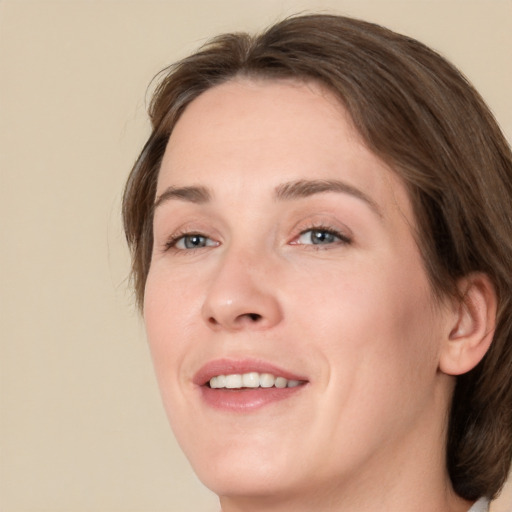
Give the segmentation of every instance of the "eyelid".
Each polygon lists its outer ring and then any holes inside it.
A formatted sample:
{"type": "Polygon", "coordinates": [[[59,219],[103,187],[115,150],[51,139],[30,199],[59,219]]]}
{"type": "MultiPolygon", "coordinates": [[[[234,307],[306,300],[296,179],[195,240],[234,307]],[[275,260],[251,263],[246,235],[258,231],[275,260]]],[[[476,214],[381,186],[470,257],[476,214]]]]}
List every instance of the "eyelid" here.
{"type": "Polygon", "coordinates": [[[154,249],[162,254],[171,253],[179,254],[186,253],[195,253],[201,250],[207,250],[215,247],[221,244],[221,233],[207,219],[192,217],[193,218],[183,219],[180,223],[178,219],[169,219],[166,224],[162,222],[158,229],[154,229],[154,249]],[[204,237],[208,243],[204,246],[192,247],[176,247],[184,238],[193,236],[204,237]],[[172,220],[178,220],[176,224],[172,220]]]}
{"type": "Polygon", "coordinates": [[[172,250],[186,252],[190,251],[194,251],[211,247],[216,247],[220,245],[220,242],[216,241],[211,237],[197,230],[181,230],[173,233],[167,240],[164,245],[164,251],[172,250]],[[185,240],[188,237],[198,237],[206,239],[206,244],[203,246],[187,248],[185,247],[176,247],[180,242],[185,240]]]}
{"type": "MultiPolygon", "coordinates": [[[[312,215],[305,215],[297,221],[292,229],[287,245],[315,246],[316,249],[340,246],[353,243],[353,237],[352,230],[338,219],[328,212],[322,213],[318,212],[312,215]],[[298,239],[309,231],[326,231],[337,238],[331,242],[314,244],[302,242],[298,239]]],[[[215,248],[222,244],[222,234],[209,223],[205,223],[198,218],[184,223],[171,230],[166,230],[167,234],[159,229],[160,235],[155,238],[155,247],[162,253],[174,251],[178,253],[188,253],[215,248]],[[186,237],[193,236],[203,237],[207,240],[205,246],[191,247],[176,247],[178,243],[186,237]]]]}
{"type": "MultiPolygon", "coordinates": [[[[222,238],[223,226],[221,222],[214,212],[198,210],[197,208],[190,208],[189,205],[180,205],[180,208],[160,208],[158,219],[153,220],[154,251],[162,254],[172,251],[176,243],[180,238],[193,235],[202,236],[217,242],[221,242],[222,238]]],[[[182,252],[191,252],[191,250],[183,248],[182,252]]],[[[176,252],[181,251],[177,247],[176,252]]]]}
{"type": "Polygon", "coordinates": [[[175,240],[173,244],[174,247],[180,250],[194,250],[203,248],[208,247],[217,246],[218,244],[209,237],[203,235],[198,233],[189,233],[191,234],[186,234],[182,236],[175,240]],[[205,245],[201,245],[194,247],[195,246],[190,247],[186,247],[187,239],[195,239],[193,238],[199,239],[203,239],[205,245]],[[179,245],[183,243],[185,246],[184,248],[179,245]]]}
{"type": "MultiPolygon", "coordinates": [[[[308,233],[313,232],[324,233],[330,235],[336,239],[336,243],[350,243],[351,241],[347,236],[337,230],[329,228],[323,227],[317,227],[304,230],[294,239],[298,240],[308,233]]],[[[314,243],[309,244],[302,242],[296,242],[297,244],[308,245],[315,245],[314,243]]],[[[323,244],[316,244],[321,245],[323,244]]]]}
{"type": "Polygon", "coordinates": [[[316,226],[301,231],[290,243],[290,245],[298,245],[306,247],[311,247],[316,249],[337,247],[351,244],[353,240],[339,230],[328,227],[316,226]],[[299,240],[305,235],[310,232],[316,232],[314,231],[328,234],[335,238],[335,239],[330,242],[322,243],[314,243],[312,240],[310,244],[299,240]]]}
{"type": "MultiPolygon", "coordinates": [[[[339,238],[338,244],[349,244],[353,242],[353,233],[346,225],[330,215],[314,215],[316,216],[304,218],[297,222],[293,230],[296,233],[290,243],[292,245],[299,245],[298,238],[309,231],[325,231],[339,238]]],[[[312,244],[300,244],[303,245],[314,245],[312,244]]],[[[324,244],[327,245],[338,245],[336,244],[324,244]]]]}

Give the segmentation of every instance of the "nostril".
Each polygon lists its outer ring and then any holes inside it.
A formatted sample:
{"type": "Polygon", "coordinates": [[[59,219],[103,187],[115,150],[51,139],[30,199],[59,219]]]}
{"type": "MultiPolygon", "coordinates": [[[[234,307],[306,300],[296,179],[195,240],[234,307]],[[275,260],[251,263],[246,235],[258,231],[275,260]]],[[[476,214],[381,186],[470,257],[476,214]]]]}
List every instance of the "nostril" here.
{"type": "MultiPolygon", "coordinates": [[[[237,316],[234,320],[235,323],[244,322],[244,319],[252,323],[256,323],[262,320],[263,316],[259,314],[255,313],[246,313],[237,316]]],[[[213,316],[210,316],[207,321],[211,326],[217,326],[223,323],[213,316]]]]}

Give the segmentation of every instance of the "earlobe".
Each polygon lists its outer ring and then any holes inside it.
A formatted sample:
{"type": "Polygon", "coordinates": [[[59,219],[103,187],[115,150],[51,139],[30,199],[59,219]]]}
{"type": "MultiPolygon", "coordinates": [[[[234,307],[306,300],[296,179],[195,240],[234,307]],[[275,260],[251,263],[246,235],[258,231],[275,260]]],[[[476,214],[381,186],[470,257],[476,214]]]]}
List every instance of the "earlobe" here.
{"type": "Polygon", "coordinates": [[[441,349],[440,360],[440,371],[450,375],[458,375],[466,373],[475,367],[485,355],[491,344],[494,335],[497,306],[497,295],[493,284],[488,276],[482,273],[473,273],[460,280],[458,285],[462,298],[455,306],[455,313],[452,318],[448,334],[441,349]]]}

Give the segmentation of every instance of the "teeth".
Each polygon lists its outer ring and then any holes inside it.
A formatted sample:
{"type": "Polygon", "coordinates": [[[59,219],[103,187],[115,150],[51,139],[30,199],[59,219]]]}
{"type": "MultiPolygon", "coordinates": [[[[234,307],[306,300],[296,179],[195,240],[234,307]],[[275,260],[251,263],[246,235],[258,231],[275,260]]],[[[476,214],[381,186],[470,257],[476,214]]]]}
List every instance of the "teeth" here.
{"type": "Polygon", "coordinates": [[[239,388],[242,387],[242,375],[238,374],[234,374],[230,375],[225,376],[225,382],[226,388],[231,389],[239,388]]]}
{"type": "Polygon", "coordinates": [[[252,373],[247,373],[242,375],[242,381],[243,387],[251,388],[255,388],[259,387],[260,383],[260,377],[258,373],[256,372],[250,372],[252,373]]]}
{"type": "Polygon", "coordinates": [[[287,383],[288,383],[287,379],[286,379],[282,377],[277,377],[275,380],[275,387],[278,388],[283,388],[287,387],[287,383]]]}
{"type": "Polygon", "coordinates": [[[264,373],[260,375],[260,387],[265,388],[269,388],[274,386],[275,382],[275,378],[272,374],[264,373]]]}
{"type": "Polygon", "coordinates": [[[297,387],[301,382],[297,380],[288,380],[283,377],[276,377],[271,374],[267,373],[249,372],[251,373],[222,375],[216,376],[210,379],[209,383],[211,388],[215,389],[224,388],[230,389],[253,388],[269,388],[274,387],[278,388],[297,387]]]}
{"type": "Polygon", "coordinates": [[[220,376],[213,377],[210,381],[210,387],[215,388],[225,388],[226,386],[226,376],[224,375],[218,375],[220,376]]]}

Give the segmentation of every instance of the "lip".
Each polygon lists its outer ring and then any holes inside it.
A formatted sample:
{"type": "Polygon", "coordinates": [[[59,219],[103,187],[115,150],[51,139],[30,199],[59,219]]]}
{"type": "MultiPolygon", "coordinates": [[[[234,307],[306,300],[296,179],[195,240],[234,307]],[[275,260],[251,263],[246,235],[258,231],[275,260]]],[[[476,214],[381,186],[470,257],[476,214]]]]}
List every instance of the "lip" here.
{"type": "Polygon", "coordinates": [[[200,368],[198,372],[194,375],[193,380],[194,384],[201,386],[206,385],[211,378],[219,375],[242,374],[251,372],[268,373],[278,376],[282,376],[288,380],[292,380],[307,381],[308,379],[303,376],[296,374],[265,361],[249,359],[238,360],[228,359],[218,359],[209,362],[200,368]]]}
{"type": "Polygon", "coordinates": [[[290,398],[303,390],[308,383],[308,379],[301,375],[289,371],[267,362],[259,360],[244,359],[244,360],[220,359],[208,362],[193,376],[193,381],[199,388],[202,401],[209,406],[218,410],[242,412],[248,412],[259,409],[264,406],[290,398]],[[211,378],[218,375],[239,374],[250,373],[248,372],[268,373],[286,378],[288,380],[297,380],[303,382],[299,386],[288,388],[277,388],[225,389],[212,389],[207,384],[211,378]]]}

